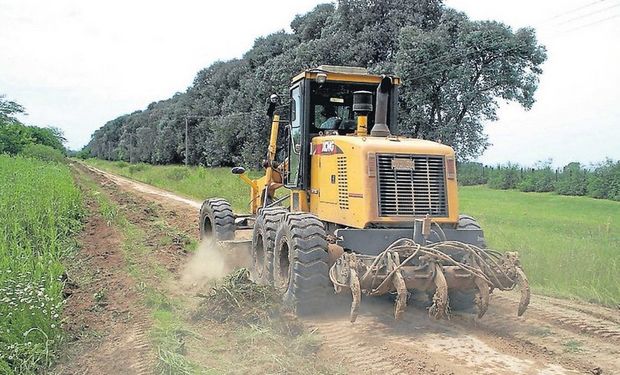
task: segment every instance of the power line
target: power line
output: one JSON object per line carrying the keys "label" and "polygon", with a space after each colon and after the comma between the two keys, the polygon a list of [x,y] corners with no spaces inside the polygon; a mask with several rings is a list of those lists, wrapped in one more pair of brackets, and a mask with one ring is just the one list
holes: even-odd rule
{"label": "power line", "polygon": [[[463,58],[471,55],[477,51],[472,49],[476,48],[473,46],[470,48],[455,54],[447,53],[426,61],[423,65],[419,65],[420,69],[423,69],[433,64],[438,63],[445,62],[449,60]],[[609,0],[598,0],[556,15],[548,19],[549,20],[555,19],[565,15],[608,1]],[[567,23],[570,21],[574,21],[620,6],[620,2],[606,8],[597,10],[593,12],[575,17],[568,21],[562,23]],[[620,15],[615,15],[598,21],[590,23],[565,31],[566,32],[584,28],[595,25],[602,22],[619,17]],[[484,42],[489,43],[498,42],[505,38],[502,36],[490,36],[492,37],[480,39]],[[409,79],[418,79],[430,75],[444,71],[446,69],[442,69],[435,71],[411,78]],[[525,45],[526,44],[516,44],[518,45],[501,52],[504,53],[511,52]],[[554,35],[561,35],[563,32],[558,32]],[[548,25],[547,27],[555,26],[559,24]],[[545,28],[540,26],[537,29]]]}
{"label": "power line", "polygon": [[605,18],[598,20],[594,22],[583,25],[570,29],[563,31],[566,32],[570,32],[585,28],[591,26],[599,24],[612,19],[619,18],[620,16],[620,14],[615,14],[615,15]]}
{"label": "power line", "polygon": [[562,25],[573,22],[574,21],[600,13],[620,6],[620,2],[605,8],[599,9],[595,11],[584,14],[580,16],[571,18],[562,22],[556,24],[557,26]]}
{"label": "power line", "polygon": [[591,2],[581,6],[566,11],[555,15],[549,18],[543,20],[542,22],[544,22],[552,20],[563,17],[564,16],[590,7],[607,1],[609,0],[597,0],[592,2]]}

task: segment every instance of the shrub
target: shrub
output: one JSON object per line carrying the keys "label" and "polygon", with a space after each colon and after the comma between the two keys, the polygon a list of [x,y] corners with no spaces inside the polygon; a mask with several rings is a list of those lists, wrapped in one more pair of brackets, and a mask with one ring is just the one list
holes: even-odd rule
{"label": "shrub", "polygon": [[603,163],[599,164],[589,176],[587,189],[588,195],[595,198],[608,199],[620,201],[620,161],[614,162],[609,159]]}
{"label": "shrub", "polygon": [[557,194],[565,195],[582,196],[587,193],[588,172],[581,167],[580,163],[576,162],[572,162],[565,166],[559,176],[555,186]]}
{"label": "shrub", "polygon": [[46,145],[38,144],[28,144],[21,150],[20,154],[25,157],[33,158],[45,161],[56,162],[60,163],[65,161],[65,155],[59,150]]}
{"label": "shrub", "polygon": [[551,160],[537,163],[536,168],[532,169],[524,174],[521,181],[517,185],[518,189],[524,192],[550,192],[555,190],[555,179],[556,177],[554,172],[551,168]]}
{"label": "shrub", "polygon": [[463,186],[478,185],[486,184],[488,181],[488,170],[489,168],[480,163],[472,162],[466,162],[464,163],[459,163],[457,166],[457,176],[459,184]]}
{"label": "shrub", "polygon": [[524,178],[518,183],[517,187],[520,191],[527,192],[550,192],[554,191],[555,187],[555,173],[549,168],[538,170],[533,170],[525,174]]}
{"label": "shrub", "polygon": [[128,166],[129,164],[127,162],[123,161],[117,161],[115,164],[116,167],[120,168],[124,168]]}
{"label": "shrub", "polygon": [[182,167],[176,167],[171,169],[166,172],[166,178],[170,180],[177,181],[183,180],[183,179],[188,177],[190,175],[190,171],[186,168]]}
{"label": "shrub", "polygon": [[491,169],[488,180],[488,187],[495,189],[515,189],[521,180],[521,172],[519,167],[514,164],[509,163],[505,166],[498,166],[497,169]]}
{"label": "shrub", "polygon": [[75,157],[84,160],[88,159],[92,157],[90,148],[86,147],[76,153]]}
{"label": "shrub", "polygon": [[141,164],[130,165],[128,169],[129,173],[132,174],[146,170],[148,167],[148,165],[144,164],[141,163]]}

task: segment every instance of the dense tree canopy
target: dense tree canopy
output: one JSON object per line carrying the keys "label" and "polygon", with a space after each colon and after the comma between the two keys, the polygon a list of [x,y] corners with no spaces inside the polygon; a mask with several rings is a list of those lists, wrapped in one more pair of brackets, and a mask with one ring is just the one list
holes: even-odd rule
{"label": "dense tree canopy", "polygon": [[122,116],[110,121],[94,133],[87,148],[95,157],[154,163],[178,163],[185,159],[185,117],[189,126],[189,149],[188,160],[191,164],[218,165],[242,164],[255,167],[265,154],[268,129],[264,113],[265,99],[274,92],[286,95],[290,78],[300,71],[323,64],[357,66],[364,66],[377,73],[394,73],[403,77],[400,106],[400,126],[404,134],[443,142],[455,146],[462,160],[477,156],[488,146],[481,122],[496,119],[497,100],[516,101],[528,109],[532,106],[541,66],[546,57],[544,47],[538,46],[533,29],[521,29],[514,32],[507,26],[497,22],[473,22],[463,14],[445,7],[440,0],[339,0],[337,5],[323,4],[303,15],[297,15],[291,24],[292,33],[281,31],[257,39],[253,47],[239,59],[217,62],[197,73],[193,83],[184,93],[178,93],[169,99],[150,104],[145,110]]}
{"label": "dense tree canopy", "polygon": [[36,144],[50,147],[64,153],[65,151],[63,144],[66,141],[62,132],[60,129],[52,127],[43,128],[34,126],[27,126],[21,123],[16,117],[16,115],[25,113],[24,107],[13,101],[8,100],[2,95],[0,95],[0,153],[17,154],[21,152],[26,146]]}

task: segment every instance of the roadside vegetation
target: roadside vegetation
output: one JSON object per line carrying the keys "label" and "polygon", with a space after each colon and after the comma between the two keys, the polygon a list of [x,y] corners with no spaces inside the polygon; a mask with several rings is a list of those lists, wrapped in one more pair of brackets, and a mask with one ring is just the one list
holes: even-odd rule
{"label": "roadside vegetation", "polygon": [[[236,176],[231,173],[229,168],[186,167],[177,165],[155,166],[143,163],[137,164],[130,164],[122,161],[114,162],[91,158],[87,160],[88,164],[107,171],[187,196],[201,201],[207,197],[226,197],[237,212],[247,212],[249,208],[249,188]],[[259,172],[248,172],[251,177],[259,176]]]}
{"label": "roadside vegetation", "polygon": [[587,167],[577,162],[569,163],[561,169],[552,169],[549,162],[541,162],[534,168],[527,168],[514,164],[500,165],[493,167],[472,162],[459,164],[458,169],[459,184],[464,186],[477,185],[486,185],[491,188],[504,190],[515,189],[525,192],[555,192],[561,195],[578,196],[587,196],[600,199],[607,199],[620,201],[620,161],[607,160]]}
{"label": "roadside vegetation", "polygon": [[76,250],[76,244],[72,238],[80,229],[83,210],[80,192],[74,184],[69,168],[63,164],[48,162],[17,156],[0,155],[0,215],[2,222],[0,229],[0,318],[0,374],[31,374],[48,367],[54,358],[54,352],[62,341],[61,316],[63,305],[64,268],[62,262],[64,257]]}
{"label": "roadside vegetation", "polygon": [[[496,190],[481,186],[460,187],[461,212],[473,215],[482,223],[489,246],[503,251],[516,250],[520,252],[527,273],[531,280],[533,288],[538,292],[602,303],[613,306],[620,304],[620,203],[583,197],[560,196],[552,193],[528,194],[513,190]],[[237,212],[247,212],[248,194],[246,186],[225,168],[138,165],[90,159],[86,162],[102,169],[144,182],[200,200],[216,196],[230,200]],[[138,167],[140,171],[131,173],[131,166]],[[182,179],[176,175],[186,175]]]}

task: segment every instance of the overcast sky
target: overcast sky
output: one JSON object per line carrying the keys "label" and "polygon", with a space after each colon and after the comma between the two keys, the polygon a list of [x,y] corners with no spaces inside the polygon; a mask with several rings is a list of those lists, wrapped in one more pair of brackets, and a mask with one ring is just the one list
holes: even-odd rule
{"label": "overcast sky", "polygon": [[[177,92],[185,91],[198,71],[215,61],[239,57],[251,47],[255,38],[282,29],[286,29],[295,15],[311,10],[316,4],[326,2],[313,0],[227,1],[158,1],[0,0],[0,93],[25,106],[29,115],[22,118],[27,124],[60,127],[65,131],[70,149],[79,149],[88,142],[93,131],[117,116],[144,108],[151,102],[167,98]],[[571,161],[594,162],[609,157],[620,160],[620,0],[566,0],[562,1],[518,0],[447,0],[445,4],[466,12],[472,19],[496,19],[514,27],[533,26],[538,29],[540,41],[549,49],[534,108],[528,113],[516,105],[503,105],[499,114],[501,120],[485,125],[492,145],[480,160],[492,164],[510,161],[531,165],[537,161],[552,158],[557,166]]]}

